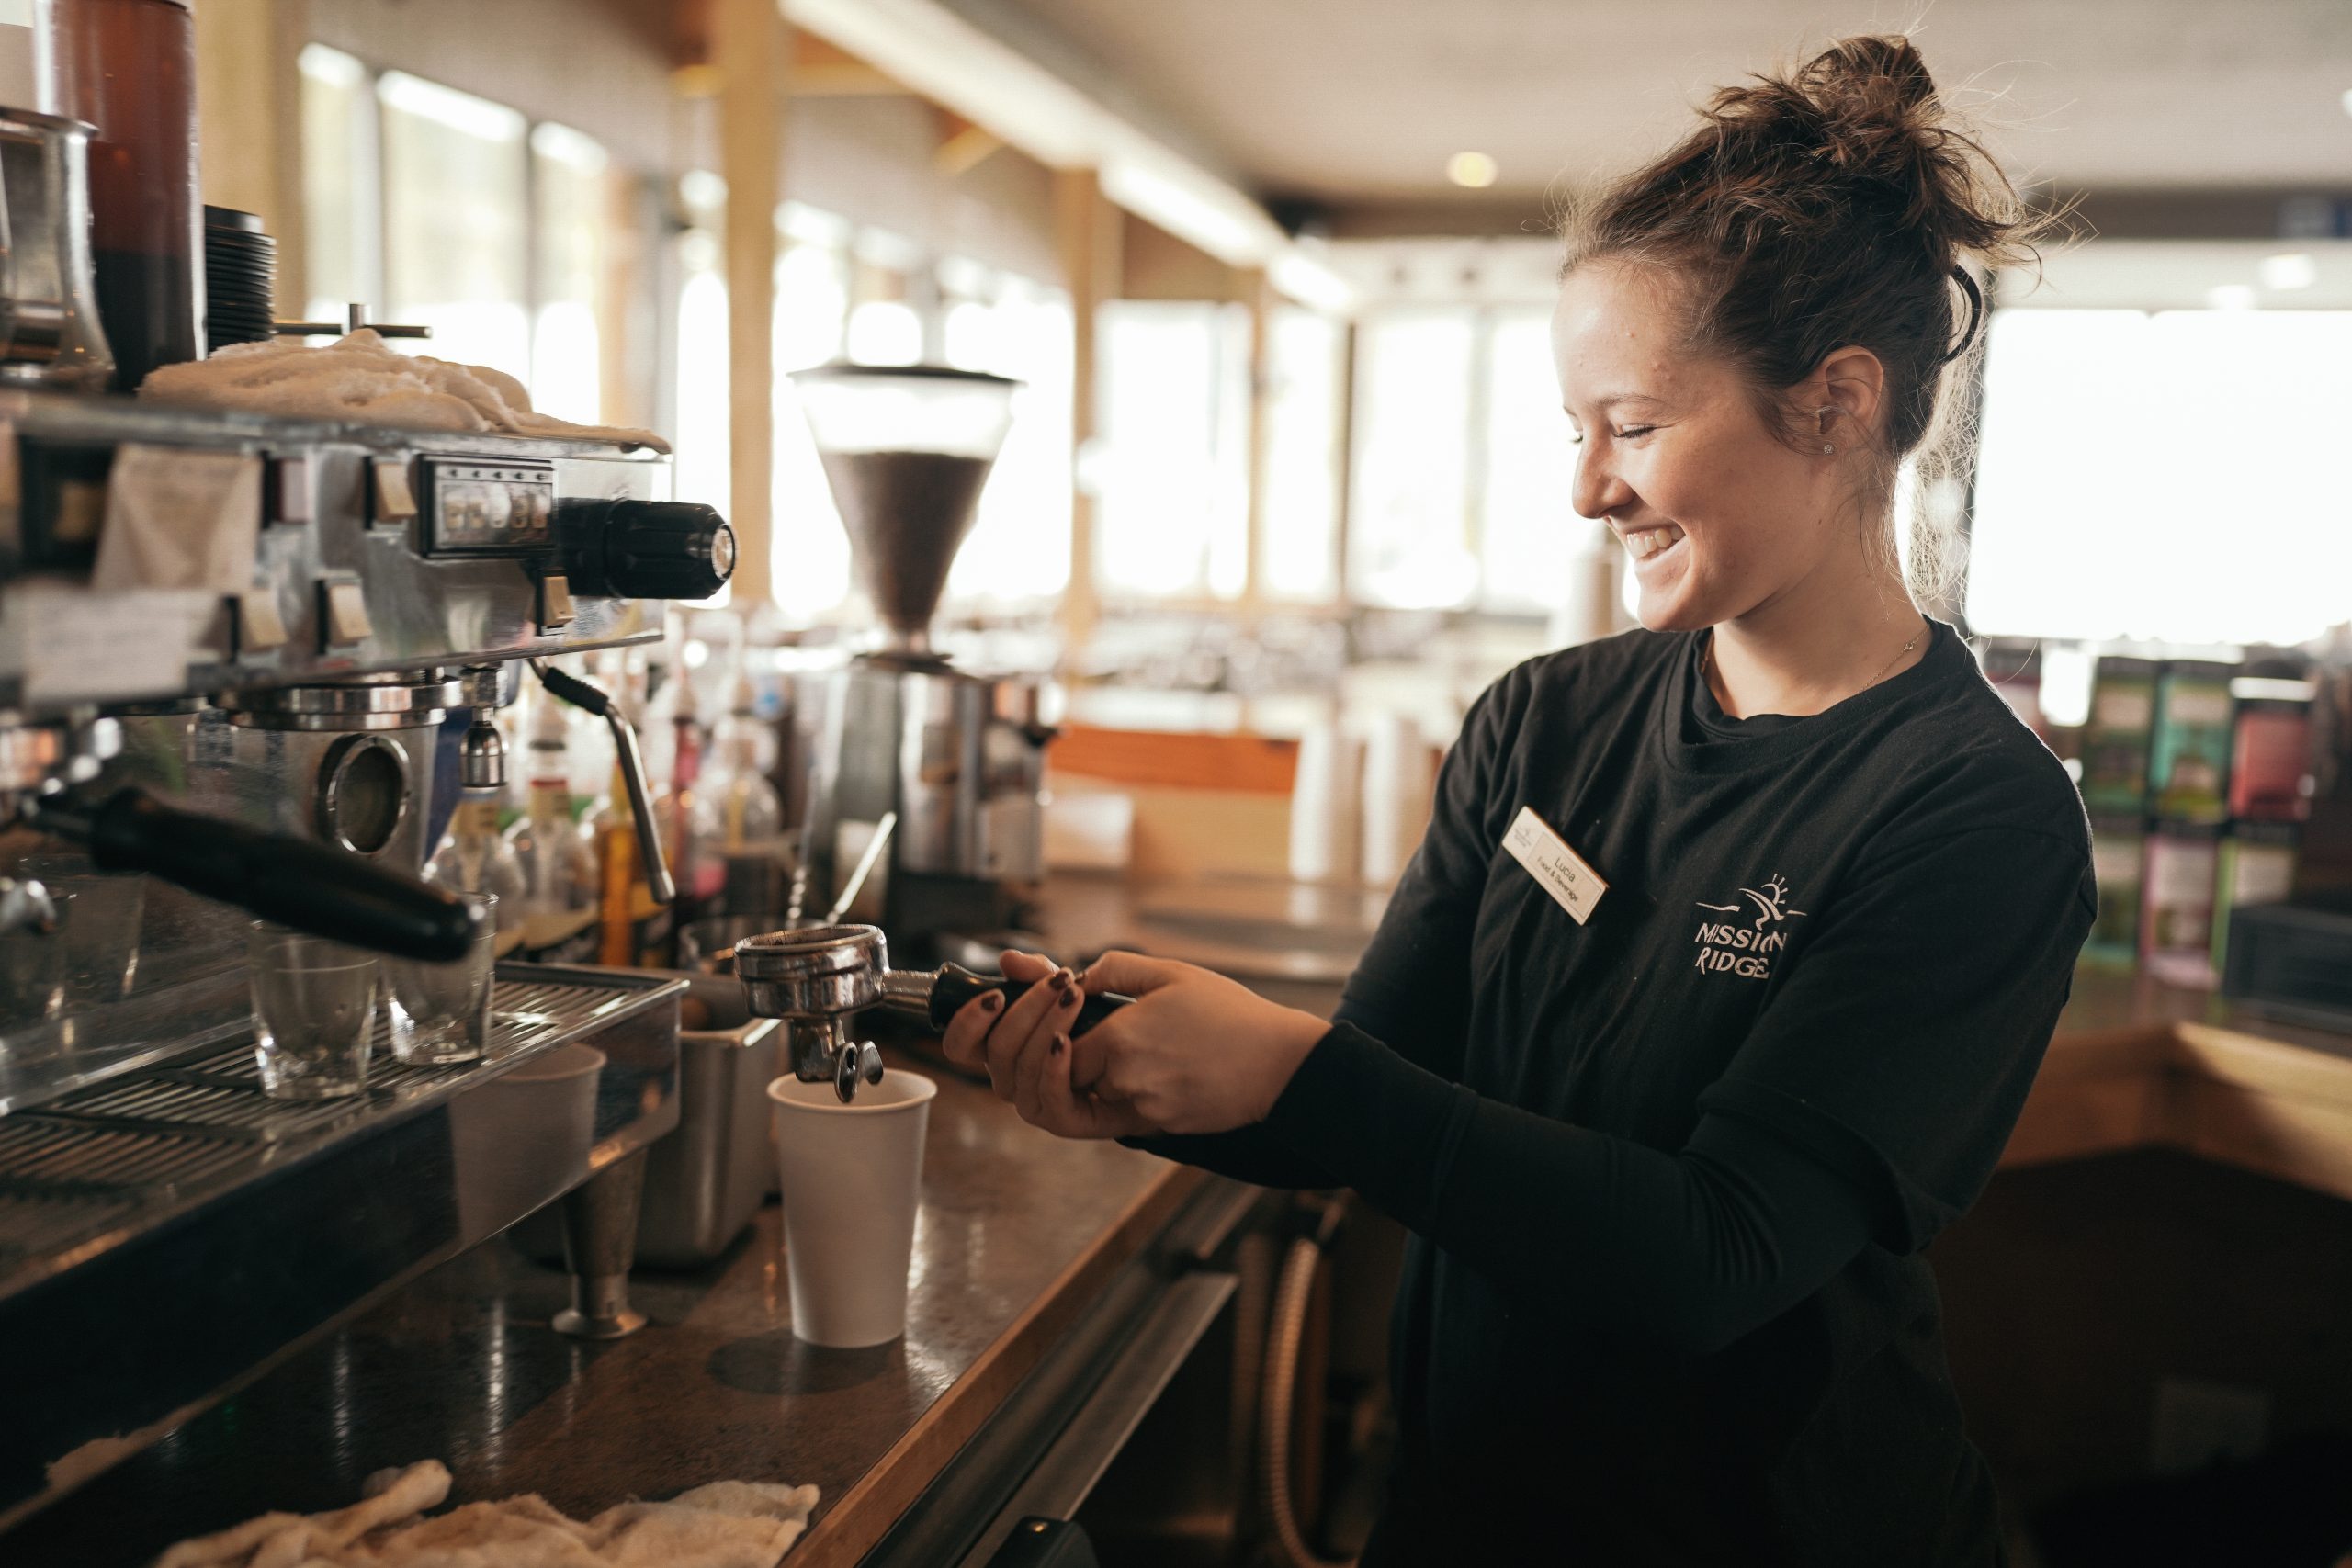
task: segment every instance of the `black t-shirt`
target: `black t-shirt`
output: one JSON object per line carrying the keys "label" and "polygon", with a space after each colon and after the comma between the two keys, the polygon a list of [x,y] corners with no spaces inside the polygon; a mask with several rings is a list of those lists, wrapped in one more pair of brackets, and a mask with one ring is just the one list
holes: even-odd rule
{"label": "black t-shirt", "polygon": [[[1919,664],[1815,716],[1732,721],[1713,703],[1696,670],[1703,635],[1634,633],[1525,663],[1481,696],[1442,773],[1431,825],[1347,992],[1336,1022],[1260,1127],[1153,1146],[1253,1179],[1351,1186],[1415,1231],[1391,1333],[1404,1450],[1381,1540],[1386,1562],[1475,1545],[1621,1564],[1781,1562],[1810,1568],[1987,1563],[1997,1552],[1995,1497],[1946,1376],[1933,1280],[1919,1252],[1988,1180],[2051,1035],[2095,907],[2085,814],[2064,772],[1984,682],[1957,635],[1939,625]],[[1673,1299],[1779,1267],[1771,1256],[1651,1280],[1661,1231],[1770,1237],[1774,1204],[1834,1217],[1780,1216],[1786,1235],[1852,1224],[1815,1282],[1724,1344],[1641,1332]],[[1525,807],[1609,885],[1580,926],[1504,845]],[[1718,1212],[1747,1195],[1765,1223],[1725,1230]],[[1629,1213],[1652,1229],[1650,1248],[1623,1234]]]}

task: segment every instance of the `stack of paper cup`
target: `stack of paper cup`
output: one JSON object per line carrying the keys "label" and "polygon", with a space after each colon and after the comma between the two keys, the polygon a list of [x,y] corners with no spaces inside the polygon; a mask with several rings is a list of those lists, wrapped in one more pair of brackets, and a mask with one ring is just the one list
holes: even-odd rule
{"label": "stack of paper cup", "polygon": [[1300,739],[1291,806],[1288,860],[1291,877],[1306,882],[1352,881],[1360,855],[1360,813],[1363,746],[1334,720],[1309,728]]}
{"label": "stack of paper cup", "polygon": [[1431,749],[1413,718],[1400,713],[1384,712],[1375,717],[1364,745],[1363,767],[1363,881],[1379,888],[1394,884],[1417,849],[1430,818],[1435,775]]}
{"label": "stack of paper cup", "polygon": [[820,1347],[855,1348],[883,1344],[902,1335],[928,1113],[937,1085],[920,1074],[893,1069],[878,1084],[861,1087],[854,1102],[842,1103],[831,1083],[806,1083],[786,1076],[769,1084],[780,1173],[790,1306],[794,1333]]}

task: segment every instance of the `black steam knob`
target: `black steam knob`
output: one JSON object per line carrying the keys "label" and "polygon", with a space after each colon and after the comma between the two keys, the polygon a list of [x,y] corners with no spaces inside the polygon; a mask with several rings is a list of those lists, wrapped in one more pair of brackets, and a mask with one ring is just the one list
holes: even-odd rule
{"label": "black steam knob", "polygon": [[735,536],[717,510],[705,504],[617,498],[559,502],[555,519],[560,549],[571,592],[575,595],[697,600],[709,596],[729,581],[735,564]]}

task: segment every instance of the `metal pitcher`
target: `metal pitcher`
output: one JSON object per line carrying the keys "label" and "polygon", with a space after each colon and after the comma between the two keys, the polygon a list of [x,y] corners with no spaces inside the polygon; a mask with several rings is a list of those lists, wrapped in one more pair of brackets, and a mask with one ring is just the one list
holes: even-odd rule
{"label": "metal pitcher", "polygon": [[22,109],[0,107],[0,378],[82,393],[104,390],[114,364],[96,309],[88,207],[87,149],[94,128],[84,122]]}

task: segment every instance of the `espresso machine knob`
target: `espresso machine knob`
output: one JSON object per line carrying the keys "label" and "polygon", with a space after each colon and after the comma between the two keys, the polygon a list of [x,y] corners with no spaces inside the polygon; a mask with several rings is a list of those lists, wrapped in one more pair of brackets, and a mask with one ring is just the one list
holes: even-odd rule
{"label": "espresso machine knob", "polygon": [[704,504],[618,498],[559,502],[556,513],[557,534],[571,592],[575,595],[696,600],[707,597],[729,581],[735,563],[735,538],[729,525],[715,509]]}

